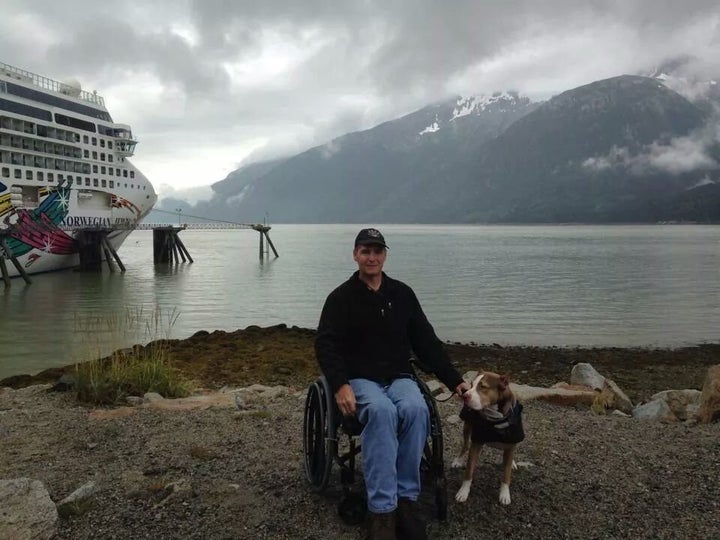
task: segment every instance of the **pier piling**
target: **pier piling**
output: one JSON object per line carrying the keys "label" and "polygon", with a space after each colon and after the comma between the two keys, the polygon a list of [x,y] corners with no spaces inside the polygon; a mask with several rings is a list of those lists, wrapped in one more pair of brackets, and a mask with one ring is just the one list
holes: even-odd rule
{"label": "pier piling", "polygon": [[5,260],[9,259],[27,284],[31,284],[32,281],[25,271],[25,270],[19,262],[6,242],[6,235],[5,231],[0,231],[0,247],[2,247],[2,252],[0,255],[0,272],[2,272],[2,276],[6,287],[10,287],[10,280],[6,265]]}
{"label": "pier piling", "polygon": [[182,227],[164,226],[153,228],[153,259],[155,264],[167,263],[172,264],[180,264],[181,258],[183,262],[189,261],[190,263],[194,262],[188,251],[178,236],[178,232],[185,229]]}
{"label": "pier piling", "polygon": [[269,255],[269,250],[265,247],[264,243],[265,239],[267,241],[267,245],[272,251],[276,258],[279,256],[270,238],[268,233],[271,228],[270,226],[262,224],[256,224],[251,227],[255,230],[259,232],[259,257],[261,260],[267,255]]}
{"label": "pier piling", "polygon": [[78,249],[80,261],[78,270],[84,272],[102,272],[102,266],[103,254],[111,272],[115,272],[114,261],[123,273],[126,269],[119,256],[107,237],[112,230],[107,228],[87,228],[78,231],[76,238],[78,245]]}

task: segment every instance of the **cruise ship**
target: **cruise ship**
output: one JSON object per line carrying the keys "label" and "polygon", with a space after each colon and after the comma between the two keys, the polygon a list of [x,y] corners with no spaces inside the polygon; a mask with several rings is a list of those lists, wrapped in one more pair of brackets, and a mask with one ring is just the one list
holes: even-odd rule
{"label": "cruise ship", "polygon": [[[137,224],[152,208],[158,198],[150,182],[127,158],[133,156],[137,141],[128,125],[115,123],[105,107],[103,98],[96,93],[84,91],[76,81],[59,82],[0,62],[0,257],[14,257],[27,274],[71,268],[80,264],[75,234],[83,227],[112,229],[107,238],[116,251]],[[6,264],[11,276],[19,274],[14,264]]]}

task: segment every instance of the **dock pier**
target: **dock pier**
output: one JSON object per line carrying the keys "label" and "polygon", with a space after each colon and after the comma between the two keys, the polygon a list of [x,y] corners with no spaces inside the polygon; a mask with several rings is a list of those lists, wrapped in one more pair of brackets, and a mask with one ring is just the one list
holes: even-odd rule
{"label": "dock pier", "polygon": [[[103,259],[111,272],[116,272],[118,267],[123,274],[127,269],[107,237],[112,233],[119,230],[153,230],[153,264],[166,264],[195,263],[178,233],[188,229],[201,230],[253,229],[259,233],[259,257],[261,261],[270,256],[270,249],[277,259],[279,255],[269,235],[271,227],[265,224],[249,224],[219,221],[200,223],[186,223],[175,226],[167,224],[136,224],[132,225],[118,224],[110,227],[60,226],[61,230],[74,232],[79,256],[79,272],[101,272]],[[6,240],[11,231],[0,229],[0,272],[6,288],[10,286],[11,281],[5,260],[10,260],[27,284],[33,283],[7,244]]]}

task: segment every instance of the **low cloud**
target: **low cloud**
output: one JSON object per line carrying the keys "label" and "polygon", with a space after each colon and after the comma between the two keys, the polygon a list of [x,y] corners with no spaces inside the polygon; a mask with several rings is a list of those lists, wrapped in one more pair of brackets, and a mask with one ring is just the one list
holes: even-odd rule
{"label": "low cloud", "polygon": [[714,126],[688,136],[678,137],[671,140],[666,144],[657,142],[645,146],[640,153],[632,154],[627,148],[613,146],[607,155],[588,158],[581,164],[587,169],[601,171],[611,168],[621,167],[626,169],[632,174],[637,176],[655,173],[667,173],[673,175],[677,175],[699,170],[717,169],[719,164],[710,154],[711,147],[718,143],[718,127]]}

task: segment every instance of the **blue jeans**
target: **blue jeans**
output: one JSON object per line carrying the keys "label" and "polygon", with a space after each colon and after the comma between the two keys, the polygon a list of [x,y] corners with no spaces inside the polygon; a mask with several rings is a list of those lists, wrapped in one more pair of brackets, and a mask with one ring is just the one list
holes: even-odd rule
{"label": "blue jeans", "polygon": [[361,437],[363,468],[370,512],[385,513],[393,511],[397,506],[398,497],[416,500],[420,493],[420,467],[424,446],[429,435],[429,414],[427,406],[416,382],[409,378],[395,379],[388,387],[366,379],[353,379],[349,381],[357,400],[357,418],[364,426]]}

